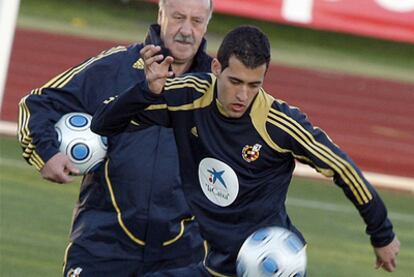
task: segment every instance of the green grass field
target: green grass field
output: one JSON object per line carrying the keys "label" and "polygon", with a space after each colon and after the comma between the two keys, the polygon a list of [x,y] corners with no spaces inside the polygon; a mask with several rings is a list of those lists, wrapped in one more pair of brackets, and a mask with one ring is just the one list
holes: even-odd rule
{"label": "green grass field", "polygon": [[[1,147],[0,210],[0,276],[12,277],[31,276],[60,276],[64,251],[66,246],[72,211],[78,192],[79,180],[72,184],[66,185],[53,184],[41,179],[40,175],[21,158],[18,144],[15,138],[1,138],[0,143]],[[376,276],[389,276],[385,272],[373,270],[374,256],[367,237],[364,233],[364,226],[356,211],[343,195],[341,191],[329,182],[321,182],[296,178],[289,193],[288,210],[295,224],[301,229],[308,241],[308,268],[310,277],[332,276],[339,277],[359,276],[363,277]],[[392,276],[399,277],[413,276],[414,268],[414,214],[414,196],[393,192],[379,191],[387,205],[403,248],[398,258],[398,269]]]}

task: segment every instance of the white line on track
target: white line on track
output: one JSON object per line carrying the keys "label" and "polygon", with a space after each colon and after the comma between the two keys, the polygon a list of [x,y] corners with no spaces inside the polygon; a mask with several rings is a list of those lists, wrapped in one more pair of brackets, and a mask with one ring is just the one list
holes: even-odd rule
{"label": "white line on track", "polygon": [[[305,199],[290,197],[288,197],[287,201],[287,205],[290,206],[319,210],[333,212],[337,212],[353,214],[358,215],[356,208],[349,206],[333,203]],[[389,212],[389,216],[391,220],[400,221],[406,223],[414,223],[414,216],[409,214],[393,212]]]}

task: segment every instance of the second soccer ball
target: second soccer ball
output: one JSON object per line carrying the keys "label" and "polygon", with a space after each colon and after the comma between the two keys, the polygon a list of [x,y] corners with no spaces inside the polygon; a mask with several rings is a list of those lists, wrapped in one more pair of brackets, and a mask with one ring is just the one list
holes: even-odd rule
{"label": "second soccer ball", "polygon": [[249,236],[243,244],[239,252],[237,259],[237,275],[240,277],[267,277],[271,276],[278,277],[301,277],[305,276],[307,259],[305,246],[296,234],[284,228],[278,227],[261,228]]}

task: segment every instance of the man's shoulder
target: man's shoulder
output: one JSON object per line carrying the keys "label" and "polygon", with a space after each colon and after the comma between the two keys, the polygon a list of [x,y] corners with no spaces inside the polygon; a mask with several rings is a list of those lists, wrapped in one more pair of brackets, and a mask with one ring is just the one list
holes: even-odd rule
{"label": "man's shoulder", "polygon": [[100,58],[111,59],[136,59],[140,57],[139,52],[143,46],[143,44],[141,43],[133,43],[135,44],[125,45],[116,45],[99,53],[96,57]]}
{"label": "man's shoulder", "polygon": [[113,72],[113,73],[126,71],[131,72],[135,72],[138,74],[144,74],[144,63],[142,59],[139,54],[140,49],[142,48],[142,44],[132,44],[128,46],[115,46],[109,49],[103,51],[94,57],[87,61],[87,68],[89,72]]}

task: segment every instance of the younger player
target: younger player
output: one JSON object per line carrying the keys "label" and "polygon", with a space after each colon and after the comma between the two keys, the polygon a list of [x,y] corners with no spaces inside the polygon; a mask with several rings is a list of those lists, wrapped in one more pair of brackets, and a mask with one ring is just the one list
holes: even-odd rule
{"label": "younger player", "polygon": [[[359,211],[367,226],[366,231],[369,235],[377,258],[377,265],[393,272],[400,243],[396,238],[384,204],[375,190],[350,158],[334,144],[322,130],[313,126],[301,111],[267,94],[262,87],[263,81],[270,62],[270,46],[266,35],[255,27],[245,26],[232,30],[224,39],[212,64],[212,73],[196,74],[170,79],[171,73],[167,69],[173,61],[172,57],[165,58],[160,54],[147,63],[146,81],[105,102],[93,117],[92,130],[103,135],[112,135],[128,127],[132,121],[149,124],[160,124],[173,127],[178,147],[184,191],[191,208],[199,222],[202,234],[209,244],[209,251],[203,265],[167,273],[170,276],[227,276],[235,274],[235,262],[239,248],[248,235],[262,226],[277,225],[290,229],[303,238],[290,220],[285,207],[286,196],[296,160],[308,164],[324,175],[332,178]],[[159,47],[149,46],[141,50],[142,56],[152,56],[159,51]]]}

